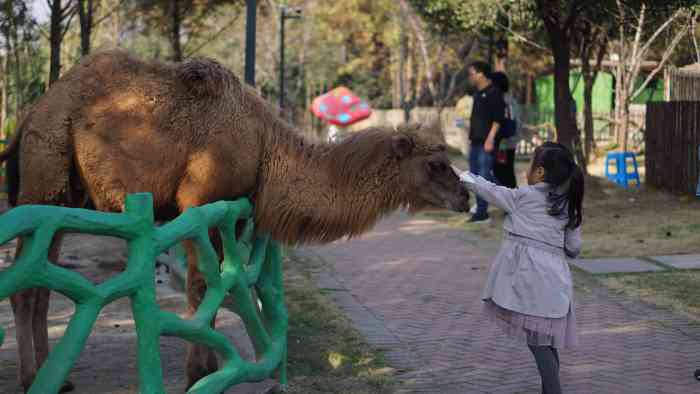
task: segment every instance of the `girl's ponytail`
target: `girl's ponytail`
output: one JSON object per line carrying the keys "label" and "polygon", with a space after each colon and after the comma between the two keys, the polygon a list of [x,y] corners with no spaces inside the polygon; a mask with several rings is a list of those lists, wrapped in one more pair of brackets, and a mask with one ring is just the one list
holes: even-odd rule
{"label": "girl's ponytail", "polygon": [[574,229],[580,226],[582,222],[582,209],[585,184],[583,172],[579,166],[574,162],[569,181],[568,200],[568,214],[569,220],[567,224],[567,228]]}

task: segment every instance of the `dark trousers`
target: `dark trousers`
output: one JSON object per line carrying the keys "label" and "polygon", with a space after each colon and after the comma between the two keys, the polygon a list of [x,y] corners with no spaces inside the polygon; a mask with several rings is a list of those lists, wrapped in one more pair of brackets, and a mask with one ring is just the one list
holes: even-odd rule
{"label": "dark trousers", "polygon": [[[478,143],[472,142],[471,145],[469,155],[469,160],[470,172],[480,176],[492,182],[495,181],[493,174],[494,157],[494,153],[488,153],[485,151],[483,143]],[[477,196],[477,209],[476,216],[482,216],[487,214],[488,204],[485,200]]]}
{"label": "dark trousers", "polygon": [[558,352],[556,348],[549,346],[534,346],[528,345],[535,359],[542,381],[542,394],[561,394],[562,392],[560,384],[559,375],[560,364]]}
{"label": "dark trousers", "polygon": [[511,188],[517,188],[517,183],[515,173],[515,149],[506,149],[506,163],[500,163],[496,160],[494,163],[494,175],[499,184],[506,187]]}

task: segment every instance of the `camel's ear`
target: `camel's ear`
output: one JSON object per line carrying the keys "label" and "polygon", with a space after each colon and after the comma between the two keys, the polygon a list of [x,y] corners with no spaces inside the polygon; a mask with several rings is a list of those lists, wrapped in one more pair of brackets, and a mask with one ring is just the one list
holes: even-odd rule
{"label": "camel's ear", "polygon": [[413,150],[413,142],[410,138],[403,134],[399,134],[392,137],[392,148],[394,153],[399,159],[403,159],[411,155]]}

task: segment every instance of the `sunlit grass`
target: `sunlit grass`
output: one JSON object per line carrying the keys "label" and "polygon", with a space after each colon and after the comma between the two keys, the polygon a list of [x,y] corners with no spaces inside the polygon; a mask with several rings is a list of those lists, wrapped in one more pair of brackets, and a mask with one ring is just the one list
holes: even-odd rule
{"label": "sunlit grass", "polygon": [[290,393],[319,394],[323,393],[352,394],[381,394],[394,392],[393,370],[386,365],[380,353],[373,350],[353,327],[350,322],[315,285],[310,273],[319,268],[318,262],[303,258],[290,251],[285,262],[285,275],[286,297],[289,314],[288,356],[290,379]]}

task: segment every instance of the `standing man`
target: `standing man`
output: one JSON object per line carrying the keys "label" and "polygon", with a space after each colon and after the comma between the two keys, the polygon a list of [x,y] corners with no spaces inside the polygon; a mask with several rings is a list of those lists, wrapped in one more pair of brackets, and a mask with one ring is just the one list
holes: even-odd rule
{"label": "standing man", "polygon": [[[475,61],[468,68],[469,83],[475,88],[470,124],[469,138],[470,142],[469,163],[471,172],[493,182],[495,181],[493,174],[494,161],[496,150],[496,139],[499,128],[503,121],[505,114],[505,105],[503,93],[491,83],[491,66],[485,62]],[[477,209],[469,221],[471,223],[488,223],[490,219],[488,212],[488,203],[477,196]]]}
{"label": "standing man", "polygon": [[520,113],[517,101],[509,93],[509,82],[505,73],[501,71],[497,71],[491,74],[492,84],[500,89],[503,93],[505,105],[505,122],[511,121],[515,128],[515,134],[508,138],[501,139],[497,138],[496,145],[496,159],[494,163],[494,176],[500,185],[510,188],[517,188],[517,182],[515,172],[515,157],[517,146],[521,139],[519,131],[520,123],[519,115]]}

